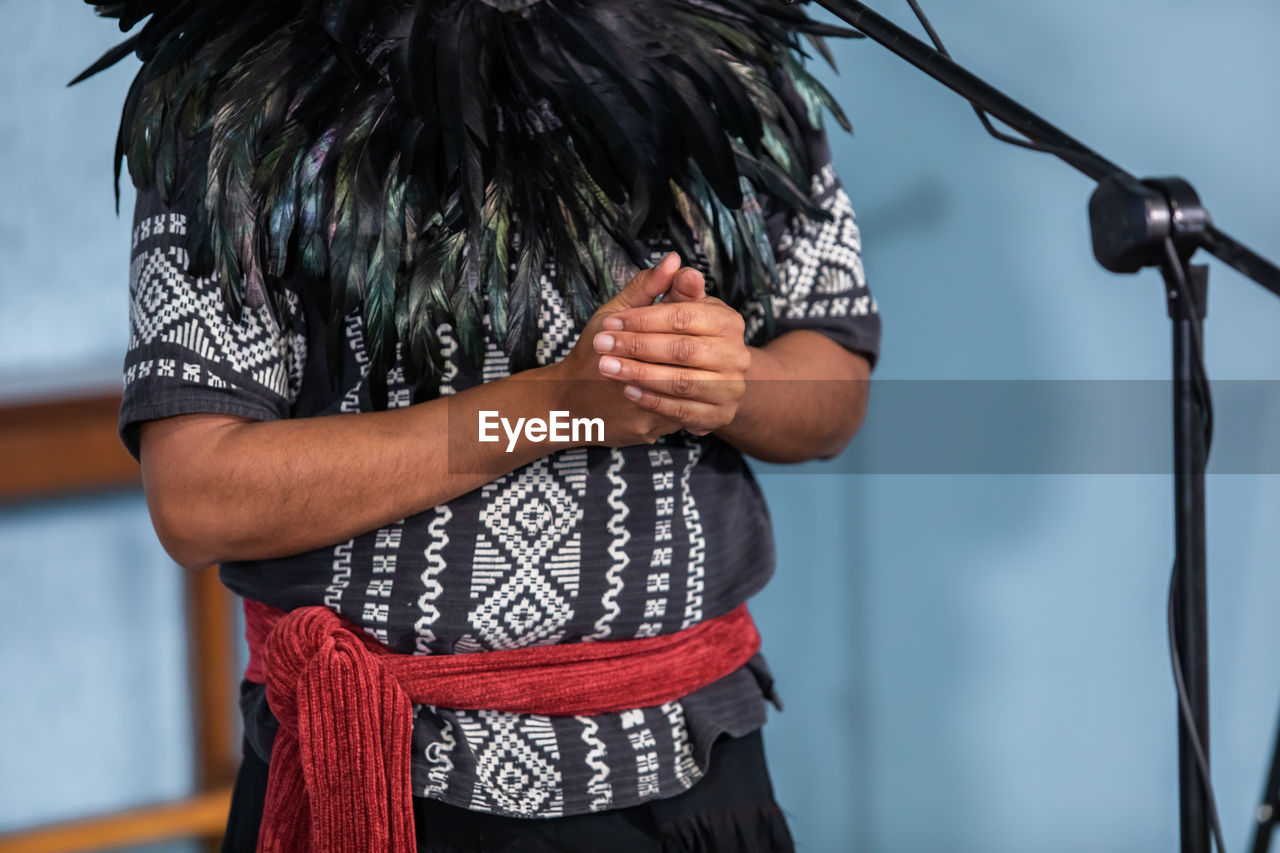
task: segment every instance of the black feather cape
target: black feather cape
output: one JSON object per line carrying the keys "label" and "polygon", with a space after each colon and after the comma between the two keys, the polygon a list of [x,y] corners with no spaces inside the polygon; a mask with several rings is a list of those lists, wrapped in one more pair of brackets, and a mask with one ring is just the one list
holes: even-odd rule
{"label": "black feather cape", "polygon": [[[417,399],[436,389],[443,364],[437,327],[449,323],[469,361],[480,364],[484,349],[484,314],[516,371],[534,365],[542,269],[553,258],[556,284],[580,324],[617,290],[617,261],[644,266],[643,242],[660,231],[686,258],[703,254],[714,294],[739,308],[768,291],[777,272],[759,201],[763,193],[790,212],[822,217],[806,192],[815,164],[807,162],[804,134],[821,126],[824,107],[849,128],[834,98],[803,68],[803,40],[831,61],[822,36],[856,34],[813,21],[803,11],[774,0],[123,0],[96,5],[132,35],[71,82],[76,83],[135,52],[143,62],[125,101],[116,150],[117,199],[122,160],[138,189],[156,189],[168,204],[180,196],[200,200],[190,249],[193,274],[217,274],[231,315],[265,303],[281,323],[281,280],[301,269],[318,282],[316,296],[329,324],[329,367],[336,382],[343,316],[359,310],[377,398],[397,345]],[[808,114],[797,116],[782,103],[779,86],[795,86]]]}

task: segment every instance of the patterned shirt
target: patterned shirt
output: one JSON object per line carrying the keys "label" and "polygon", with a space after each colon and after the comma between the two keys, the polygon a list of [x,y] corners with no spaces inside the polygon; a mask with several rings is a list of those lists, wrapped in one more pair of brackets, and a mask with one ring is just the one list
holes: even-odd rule
{"label": "patterned shirt", "polygon": [[[680,432],[649,446],[580,448],[552,453],[456,499],[343,542],[286,558],[223,563],[222,581],[236,593],[284,609],[325,605],[399,653],[429,655],[660,635],[727,613],[765,586],[774,568],[773,539],[765,501],[743,457],[723,440]],[[473,810],[521,817],[551,817],[624,807],[681,793],[702,776],[717,735],[745,736],[765,723],[765,699],[777,701],[765,660],[758,654],[747,666],[675,702],[596,716],[558,717],[416,706],[411,769],[415,794]],[[286,282],[289,317],[281,330],[264,305],[231,322],[216,280],[187,274],[187,212],[140,193],[133,235],[129,344],[119,432],[128,449],[137,457],[139,422],[195,411],[225,413],[264,421],[370,411],[367,362],[358,313],[346,318],[342,387],[331,391],[325,360],[325,322],[304,283]],[[813,177],[812,193],[832,215],[830,223],[772,214],[768,219],[782,274],[773,301],[777,335],[795,329],[814,329],[875,361],[881,323],[863,274],[854,212],[830,164]],[[570,351],[580,332],[554,286],[554,263],[544,270],[537,361],[556,362]],[[462,358],[447,325],[440,326],[447,366],[441,396],[507,375],[507,358],[492,338],[479,370]],[[246,734],[255,751],[268,758],[275,727],[262,687],[245,682],[241,688]],[[399,361],[387,377],[388,407],[409,406],[411,392]],[[747,311],[747,343],[765,343],[764,307],[755,303]],[[826,154],[825,138],[815,135],[816,152]]]}

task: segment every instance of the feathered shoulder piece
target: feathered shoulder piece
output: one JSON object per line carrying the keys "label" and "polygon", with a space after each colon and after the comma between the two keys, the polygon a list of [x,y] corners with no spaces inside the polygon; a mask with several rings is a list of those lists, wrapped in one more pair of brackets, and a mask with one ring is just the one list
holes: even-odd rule
{"label": "feathered shoulder piece", "polygon": [[[279,315],[280,281],[300,270],[322,283],[316,296],[330,323],[331,354],[336,354],[345,314],[360,311],[374,378],[389,370],[399,341],[408,378],[421,388],[435,385],[443,365],[436,327],[448,322],[471,361],[483,359],[485,313],[516,371],[534,364],[542,269],[552,259],[557,286],[581,323],[621,285],[609,272],[623,260],[642,266],[644,240],[662,232],[685,255],[704,254],[716,294],[737,307],[768,291],[776,271],[759,199],[764,194],[787,210],[821,218],[806,190],[812,172],[804,137],[821,126],[823,108],[849,127],[834,99],[802,66],[803,40],[831,61],[822,36],[855,34],[813,21],[802,10],[771,0],[121,0],[96,6],[133,35],[77,77],[76,83],[136,51],[143,63],[126,99],[117,144],[117,182],[123,159],[137,188],[158,190],[168,204],[180,196],[199,201],[191,255],[196,274],[218,273],[230,311],[265,302]],[[790,85],[805,107],[790,110],[781,93]]]}

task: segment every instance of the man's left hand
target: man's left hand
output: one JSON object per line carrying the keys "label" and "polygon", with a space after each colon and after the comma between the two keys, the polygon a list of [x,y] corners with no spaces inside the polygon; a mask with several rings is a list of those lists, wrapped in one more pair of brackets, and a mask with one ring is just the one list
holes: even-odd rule
{"label": "man's left hand", "polygon": [[679,422],[689,433],[704,435],[732,423],[746,388],[746,375],[751,363],[751,351],[744,342],[744,323],[740,314],[720,300],[705,294],[705,279],[696,269],[680,269],[660,304],[621,310],[603,319],[604,331],[594,336],[593,347],[600,355],[600,373],[625,385],[624,393],[638,404]]}

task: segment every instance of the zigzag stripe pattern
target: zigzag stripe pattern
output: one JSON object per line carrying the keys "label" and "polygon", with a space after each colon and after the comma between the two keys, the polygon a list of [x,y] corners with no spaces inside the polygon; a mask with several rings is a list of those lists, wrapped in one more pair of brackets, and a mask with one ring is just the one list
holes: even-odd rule
{"label": "zigzag stripe pattern", "polygon": [[437,326],[437,334],[441,342],[441,351],[444,364],[439,391],[441,397],[457,393],[453,383],[458,375],[458,366],[455,359],[458,351],[458,345],[451,326],[445,322]]}
{"label": "zigzag stripe pattern", "polygon": [[444,589],[438,578],[446,565],[442,552],[449,542],[446,526],[454,514],[446,502],[434,507],[435,516],[427,528],[432,540],[423,553],[429,566],[420,574],[424,589],[418,600],[418,605],[423,614],[414,625],[417,632],[416,649],[419,654],[432,654],[430,644],[437,639],[430,627],[440,615],[435,603]]}
{"label": "zigzag stripe pattern", "polygon": [[694,759],[684,709],[680,701],[672,701],[661,706],[662,712],[666,715],[671,728],[671,734],[673,746],[675,775],[680,784],[687,790],[704,774],[699,769]]}
{"label": "zigzag stripe pattern", "polygon": [[611,488],[607,501],[613,513],[607,526],[612,539],[607,550],[614,563],[605,575],[610,587],[603,596],[602,603],[605,611],[595,623],[595,631],[588,639],[606,639],[612,630],[610,623],[621,611],[616,599],[623,589],[621,574],[629,564],[630,558],[624,549],[631,537],[625,521],[630,512],[629,507],[622,501],[626,488],[626,481],[620,474],[625,462],[624,456],[618,448],[612,448],[611,453],[611,462],[606,472]]}
{"label": "zigzag stripe pattern", "polygon": [[591,798],[590,805],[591,811],[598,811],[608,808],[613,800],[612,785],[607,781],[610,770],[604,759],[607,753],[606,745],[598,736],[599,724],[590,717],[580,716],[574,718],[583,725],[581,738],[590,748],[584,760],[593,773],[586,787]]}

